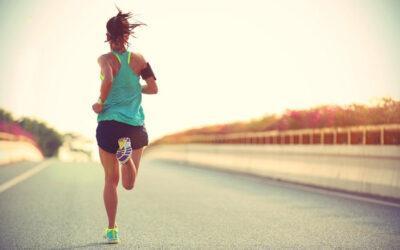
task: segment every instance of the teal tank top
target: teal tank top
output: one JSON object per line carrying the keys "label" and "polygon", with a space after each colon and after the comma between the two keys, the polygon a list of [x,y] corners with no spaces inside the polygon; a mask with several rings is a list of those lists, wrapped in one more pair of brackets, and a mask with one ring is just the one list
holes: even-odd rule
{"label": "teal tank top", "polygon": [[103,105],[103,111],[98,114],[97,121],[115,120],[116,121],[134,126],[140,126],[144,125],[144,112],[141,104],[142,98],[141,86],[138,77],[129,65],[131,52],[126,51],[121,54],[113,52],[120,64],[120,68],[113,80],[111,89],[109,94]]}

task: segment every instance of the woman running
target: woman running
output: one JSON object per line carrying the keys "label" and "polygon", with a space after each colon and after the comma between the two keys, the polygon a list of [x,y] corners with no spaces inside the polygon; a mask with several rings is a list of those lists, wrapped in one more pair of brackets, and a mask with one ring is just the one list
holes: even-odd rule
{"label": "woman running", "polygon": [[[123,187],[128,190],[133,189],[144,147],[148,144],[148,136],[144,124],[144,114],[141,104],[142,94],[156,94],[158,90],[154,74],[149,64],[140,54],[127,51],[129,35],[133,35],[133,29],[143,24],[139,23],[129,23],[128,19],[132,16],[131,13],[123,13],[118,9],[118,14],[107,21],[107,40],[112,51],[99,57],[98,62],[101,68],[101,86],[99,100],[91,107],[98,115],[98,124],[96,132],[96,137],[99,148],[100,159],[105,173],[105,182],[103,196],[108,219],[108,227],[105,232],[105,237],[109,243],[119,243],[118,229],[115,221],[118,201],[117,190],[119,179],[119,165],[121,165],[122,183]],[[145,85],[140,85],[139,76],[145,81]]]}

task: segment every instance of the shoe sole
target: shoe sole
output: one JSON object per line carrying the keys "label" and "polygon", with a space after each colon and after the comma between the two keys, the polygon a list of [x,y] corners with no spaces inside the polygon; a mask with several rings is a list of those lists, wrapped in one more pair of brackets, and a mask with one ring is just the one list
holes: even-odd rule
{"label": "shoe sole", "polygon": [[[116,156],[118,160],[121,164],[125,164],[130,158],[131,157],[132,149],[131,147],[127,149],[125,148],[126,144],[126,141],[129,141],[130,143],[130,139],[128,138],[120,138],[118,141],[119,146],[119,150],[117,151]],[[124,140],[125,139],[127,140]],[[127,153],[128,152],[130,153]]]}

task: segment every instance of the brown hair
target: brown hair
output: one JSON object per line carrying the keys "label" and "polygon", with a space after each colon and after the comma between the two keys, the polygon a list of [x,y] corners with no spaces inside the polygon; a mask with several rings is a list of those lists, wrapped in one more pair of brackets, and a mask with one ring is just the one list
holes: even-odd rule
{"label": "brown hair", "polygon": [[125,35],[132,35],[134,38],[133,34],[133,30],[137,27],[146,24],[139,22],[131,23],[130,24],[128,20],[134,15],[130,12],[126,13],[122,13],[122,12],[118,7],[118,14],[115,16],[109,19],[106,25],[107,31],[107,38],[106,42],[113,41],[111,42],[117,43],[121,43],[125,44],[129,42],[128,41],[124,39]]}

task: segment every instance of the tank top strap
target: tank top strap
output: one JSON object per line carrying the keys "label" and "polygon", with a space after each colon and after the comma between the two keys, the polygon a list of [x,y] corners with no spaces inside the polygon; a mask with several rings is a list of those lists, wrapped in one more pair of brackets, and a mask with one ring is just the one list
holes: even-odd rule
{"label": "tank top strap", "polygon": [[121,64],[121,59],[119,54],[113,51],[112,52],[115,57],[116,57],[120,64]]}
{"label": "tank top strap", "polygon": [[120,54],[113,51],[114,52],[112,52],[117,59],[121,65],[127,63],[129,66],[131,59],[131,52],[129,51],[125,51],[124,53]]}

